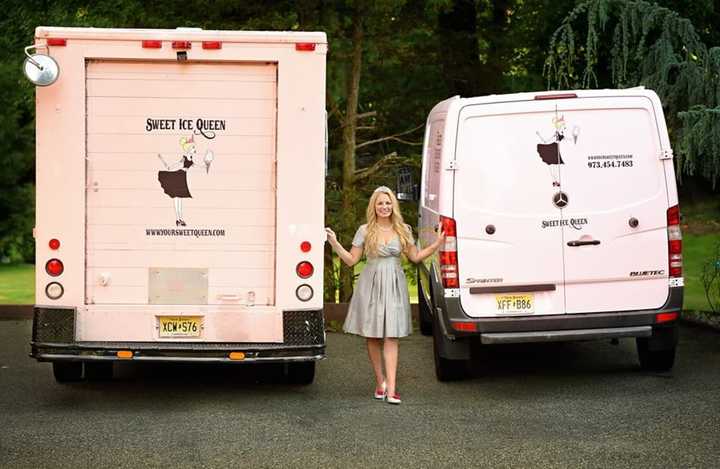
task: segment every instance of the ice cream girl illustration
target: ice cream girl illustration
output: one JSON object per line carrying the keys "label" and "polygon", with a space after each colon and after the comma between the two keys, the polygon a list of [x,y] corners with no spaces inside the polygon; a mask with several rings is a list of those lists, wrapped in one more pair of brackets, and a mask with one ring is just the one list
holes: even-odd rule
{"label": "ice cream girl illustration", "polygon": [[[545,139],[538,131],[536,133],[543,143],[537,144],[537,151],[543,162],[549,166],[550,173],[553,180],[553,186],[560,186],[559,175],[559,165],[564,164],[560,150],[560,143],[566,138],[566,134],[567,127],[564,116],[556,114],[552,121],[554,131],[552,135],[549,139]],[[577,140],[579,133],[579,129],[576,125],[573,129],[573,138],[575,144]]]}
{"label": "ice cream girl illustration", "polygon": [[[160,154],[157,155],[165,167],[167,171],[158,171],[158,180],[164,192],[173,199],[176,219],[176,226],[186,226],[186,222],[183,220],[182,203],[182,199],[192,197],[189,190],[188,183],[189,174],[188,170],[196,164],[195,159],[197,152],[196,146],[192,135],[188,138],[184,137],[180,139],[180,145],[183,153],[182,158],[173,164],[168,165]],[[212,150],[208,150],[203,161],[208,173],[213,157]]]}

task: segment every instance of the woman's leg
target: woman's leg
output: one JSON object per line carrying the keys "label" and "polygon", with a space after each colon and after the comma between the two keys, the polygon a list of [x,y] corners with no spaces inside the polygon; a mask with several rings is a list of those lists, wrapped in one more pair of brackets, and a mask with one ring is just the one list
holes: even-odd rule
{"label": "woman's leg", "polygon": [[385,338],[384,341],[384,350],[383,350],[386,374],[387,386],[387,393],[389,397],[396,393],[396,379],[399,349],[399,343],[397,338]]}
{"label": "woman's leg", "polygon": [[180,199],[176,197],[174,198],[173,199],[175,212],[176,216],[176,220],[180,220],[181,218],[181,214]]}
{"label": "woman's leg", "polygon": [[370,359],[373,369],[376,381],[376,389],[380,389],[385,379],[382,368],[382,339],[374,338],[366,338],[367,344],[368,355]]}

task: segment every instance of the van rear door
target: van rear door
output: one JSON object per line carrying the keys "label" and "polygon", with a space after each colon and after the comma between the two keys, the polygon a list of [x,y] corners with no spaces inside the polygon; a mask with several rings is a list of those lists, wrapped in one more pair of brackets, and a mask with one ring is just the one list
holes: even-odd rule
{"label": "van rear door", "polygon": [[453,216],[456,220],[458,261],[461,305],[467,314],[474,317],[517,315],[547,315],[564,313],[562,228],[559,223],[562,210],[553,204],[562,165],[557,164],[557,152],[550,154],[554,132],[549,121],[555,114],[531,107],[538,103],[515,103],[466,105],[459,113],[454,190]]}
{"label": "van rear door", "polygon": [[557,111],[565,137],[560,143],[560,150],[564,163],[562,170],[562,191],[567,195],[567,204],[562,211],[562,218],[568,222],[562,226],[565,267],[566,313],[581,313],[649,309],[661,307],[668,297],[667,193],[658,127],[652,103],[648,98],[623,96],[564,100],[557,105],[567,110]]}

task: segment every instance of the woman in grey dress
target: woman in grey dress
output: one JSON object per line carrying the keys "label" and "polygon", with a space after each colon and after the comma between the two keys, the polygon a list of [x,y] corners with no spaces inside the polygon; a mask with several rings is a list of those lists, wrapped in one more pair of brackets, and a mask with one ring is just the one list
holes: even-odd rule
{"label": "woman in grey dress", "polygon": [[370,199],[366,213],[367,222],[357,230],[349,252],[340,245],[335,234],[330,228],[326,228],[328,241],[341,260],[349,266],[355,265],[365,253],[367,261],[355,287],[344,326],[344,331],[365,337],[369,356],[374,372],[376,383],[374,398],[394,404],[400,404],[401,400],[396,388],[396,379],[398,356],[398,338],[411,334],[412,325],[407,284],[400,260],[401,253],[414,263],[420,262],[435,252],[444,241],[444,233],[439,232],[435,242],[421,250],[416,249],[410,227],[404,223],[396,197],[390,189],[383,186],[376,189]]}

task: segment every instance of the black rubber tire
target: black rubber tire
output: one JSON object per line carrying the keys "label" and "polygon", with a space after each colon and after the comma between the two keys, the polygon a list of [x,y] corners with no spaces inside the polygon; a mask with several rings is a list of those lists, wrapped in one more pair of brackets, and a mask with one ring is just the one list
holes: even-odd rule
{"label": "black rubber tire", "polygon": [[302,362],[288,363],[286,366],[286,379],[289,384],[304,385],[308,385],[313,382],[315,374],[316,362],[314,361],[307,362]]}
{"label": "black rubber tire", "polygon": [[53,372],[55,379],[58,383],[68,383],[81,381],[83,376],[83,363],[79,361],[60,361],[52,363],[53,367]]}
{"label": "black rubber tire", "polygon": [[84,364],[85,370],[85,378],[90,381],[107,381],[112,380],[113,376],[113,362],[87,362]]}
{"label": "black rubber tire", "polygon": [[439,352],[439,341],[447,340],[442,335],[441,328],[434,322],[433,345],[433,352],[434,356],[435,372],[437,380],[443,382],[455,381],[464,379],[468,374],[468,370],[469,360],[455,360],[442,357]]}
{"label": "black rubber tire", "polygon": [[432,306],[427,303],[421,283],[419,280],[419,273],[418,276],[418,297],[419,319],[419,323],[421,334],[425,336],[433,336],[433,325],[431,311]]}
{"label": "black rubber tire", "polygon": [[663,372],[671,370],[674,364],[676,349],[675,345],[671,348],[662,350],[649,350],[649,338],[637,338],[636,341],[639,361],[642,369],[648,371],[659,372]]}

